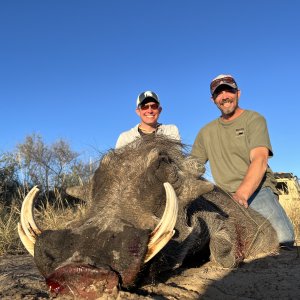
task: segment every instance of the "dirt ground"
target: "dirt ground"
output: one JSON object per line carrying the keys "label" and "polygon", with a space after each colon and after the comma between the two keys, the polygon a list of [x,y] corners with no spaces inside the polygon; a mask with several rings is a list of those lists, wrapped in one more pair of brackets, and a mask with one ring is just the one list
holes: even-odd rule
{"label": "dirt ground", "polygon": [[[161,278],[158,282],[144,286],[132,293],[122,291],[117,294],[104,296],[100,299],[132,299],[136,300],[141,299],[155,299],[159,300],[174,299],[270,299],[300,299],[300,260],[299,256],[300,246],[291,251],[285,250],[281,250],[279,255],[259,259],[245,263],[238,268],[233,270],[219,268],[214,266],[209,262],[198,268],[182,269],[167,275],[169,277]],[[32,257],[28,255],[16,256],[18,255],[9,255],[0,257],[0,299],[72,299],[74,298],[58,297],[48,294],[46,285],[34,265]]]}

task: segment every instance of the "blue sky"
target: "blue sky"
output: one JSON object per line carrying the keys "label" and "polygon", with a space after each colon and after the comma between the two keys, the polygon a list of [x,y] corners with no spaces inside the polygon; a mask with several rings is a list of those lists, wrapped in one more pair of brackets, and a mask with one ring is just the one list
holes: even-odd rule
{"label": "blue sky", "polygon": [[300,2],[296,0],[279,1],[275,0],[230,1],[170,0],[65,0],[23,1],[0,1],[0,90],[1,108],[0,151],[11,151],[29,135],[33,133],[40,134],[48,144],[62,138],[67,140],[73,148],[84,156],[92,155],[95,150],[102,152],[114,146],[119,133],[136,125],[139,120],[135,112],[135,101],[138,94],[145,90],[153,90],[160,96],[163,109],[160,119],[162,123],[178,125],[183,141],[191,146],[200,128],[208,122],[219,116],[219,112],[210,99],[209,86],[211,79],[221,73],[229,73],[235,77],[242,92],[240,107],[258,111],[267,119],[274,155],[269,164],[275,172],[292,172],[300,177],[299,98],[297,89],[300,85]]}

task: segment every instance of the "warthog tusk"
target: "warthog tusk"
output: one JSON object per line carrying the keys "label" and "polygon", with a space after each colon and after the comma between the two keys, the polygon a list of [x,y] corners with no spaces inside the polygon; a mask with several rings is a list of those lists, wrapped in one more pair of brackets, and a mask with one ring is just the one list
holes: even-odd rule
{"label": "warthog tusk", "polygon": [[36,185],[30,191],[25,198],[22,204],[20,219],[21,225],[19,222],[18,225],[18,230],[19,236],[23,244],[28,252],[33,256],[34,256],[34,246],[36,239],[36,238],[41,232],[41,231],[36,224],[34,220],[33,213],[34,207],[33,205],[36,197],[39,192],[39,190]]}
{"label": "warthog tusk", "polygon": [[20,223],[18,223],[18,233],[21,240],[24,246],[29,253],[33,256],[34,256],[34,244],[26,235]]}
{"label": "warthog tusk", "polygon": [[174,228],[176,223],[178,211],[178,203],[176,194],[171,184],[167,182],[164,185],[166,192],[166,207],[162,217],[159,223],[150,235],[150,240],[148,244],[148,250],[144,262],[148,262],[151,259],[167,244],[174,234],[175,232]]}

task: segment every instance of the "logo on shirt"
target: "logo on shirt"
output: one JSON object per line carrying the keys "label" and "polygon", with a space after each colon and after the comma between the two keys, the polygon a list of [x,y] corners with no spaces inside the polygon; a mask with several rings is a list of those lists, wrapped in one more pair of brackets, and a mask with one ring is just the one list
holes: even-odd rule
{"label": "logo on shirt", "polygon": [[245,132],[244,128],[237,128],[236,131],[236,137],[243,136],[244,136],[245,133],[244,130]]}

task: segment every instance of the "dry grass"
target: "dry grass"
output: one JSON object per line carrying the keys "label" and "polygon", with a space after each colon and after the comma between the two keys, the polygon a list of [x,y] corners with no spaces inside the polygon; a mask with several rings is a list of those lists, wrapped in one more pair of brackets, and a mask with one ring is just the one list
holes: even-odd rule
{"label": "dry grass", "polygon": [[35,220],[42,230],[48,229],[61,229],[65,228],[68,223],[76,219],[84,214],[85,209],[85,205],[83,203],[75,206],[73,205],[63,204],[59,199],[54,206],[48,202],[44,205],[42,205],[39,209],[35,209],[35,214],[34,212]]}
{"label": "dry grass", "polygon": [[291,220],[294,226],[296,240],[299,246],[300,242],[300,199],[299,199],[295,201],[291,200],[280,201],[281,204],[285,210],[287,214]]}
{"label": "dry grass", "polygon": [[23,251],[23,246],[18,236],[16,228],[17,228],[17,224],[19,219],[19,212],[18,207],[14,204],[10,207],[6,207],[0,203],[0,255],[7,253],[17,253]]}
{"label": "dry grass", "polygon": [[[0,256],[9,253],[14,254],[26,252],[19,238],[17,230],[17,224],[20,218],[20,201],[15,201],[11,207],[6,207],[0,203]],[[37,223],[41,229],[60,229],[65,228],[66,224],[84,213],[85,209],[85,205],[81,204],[74,206],[64,204],[58,201],[55,206],[48,203],[35,210],[34,214]]]}

